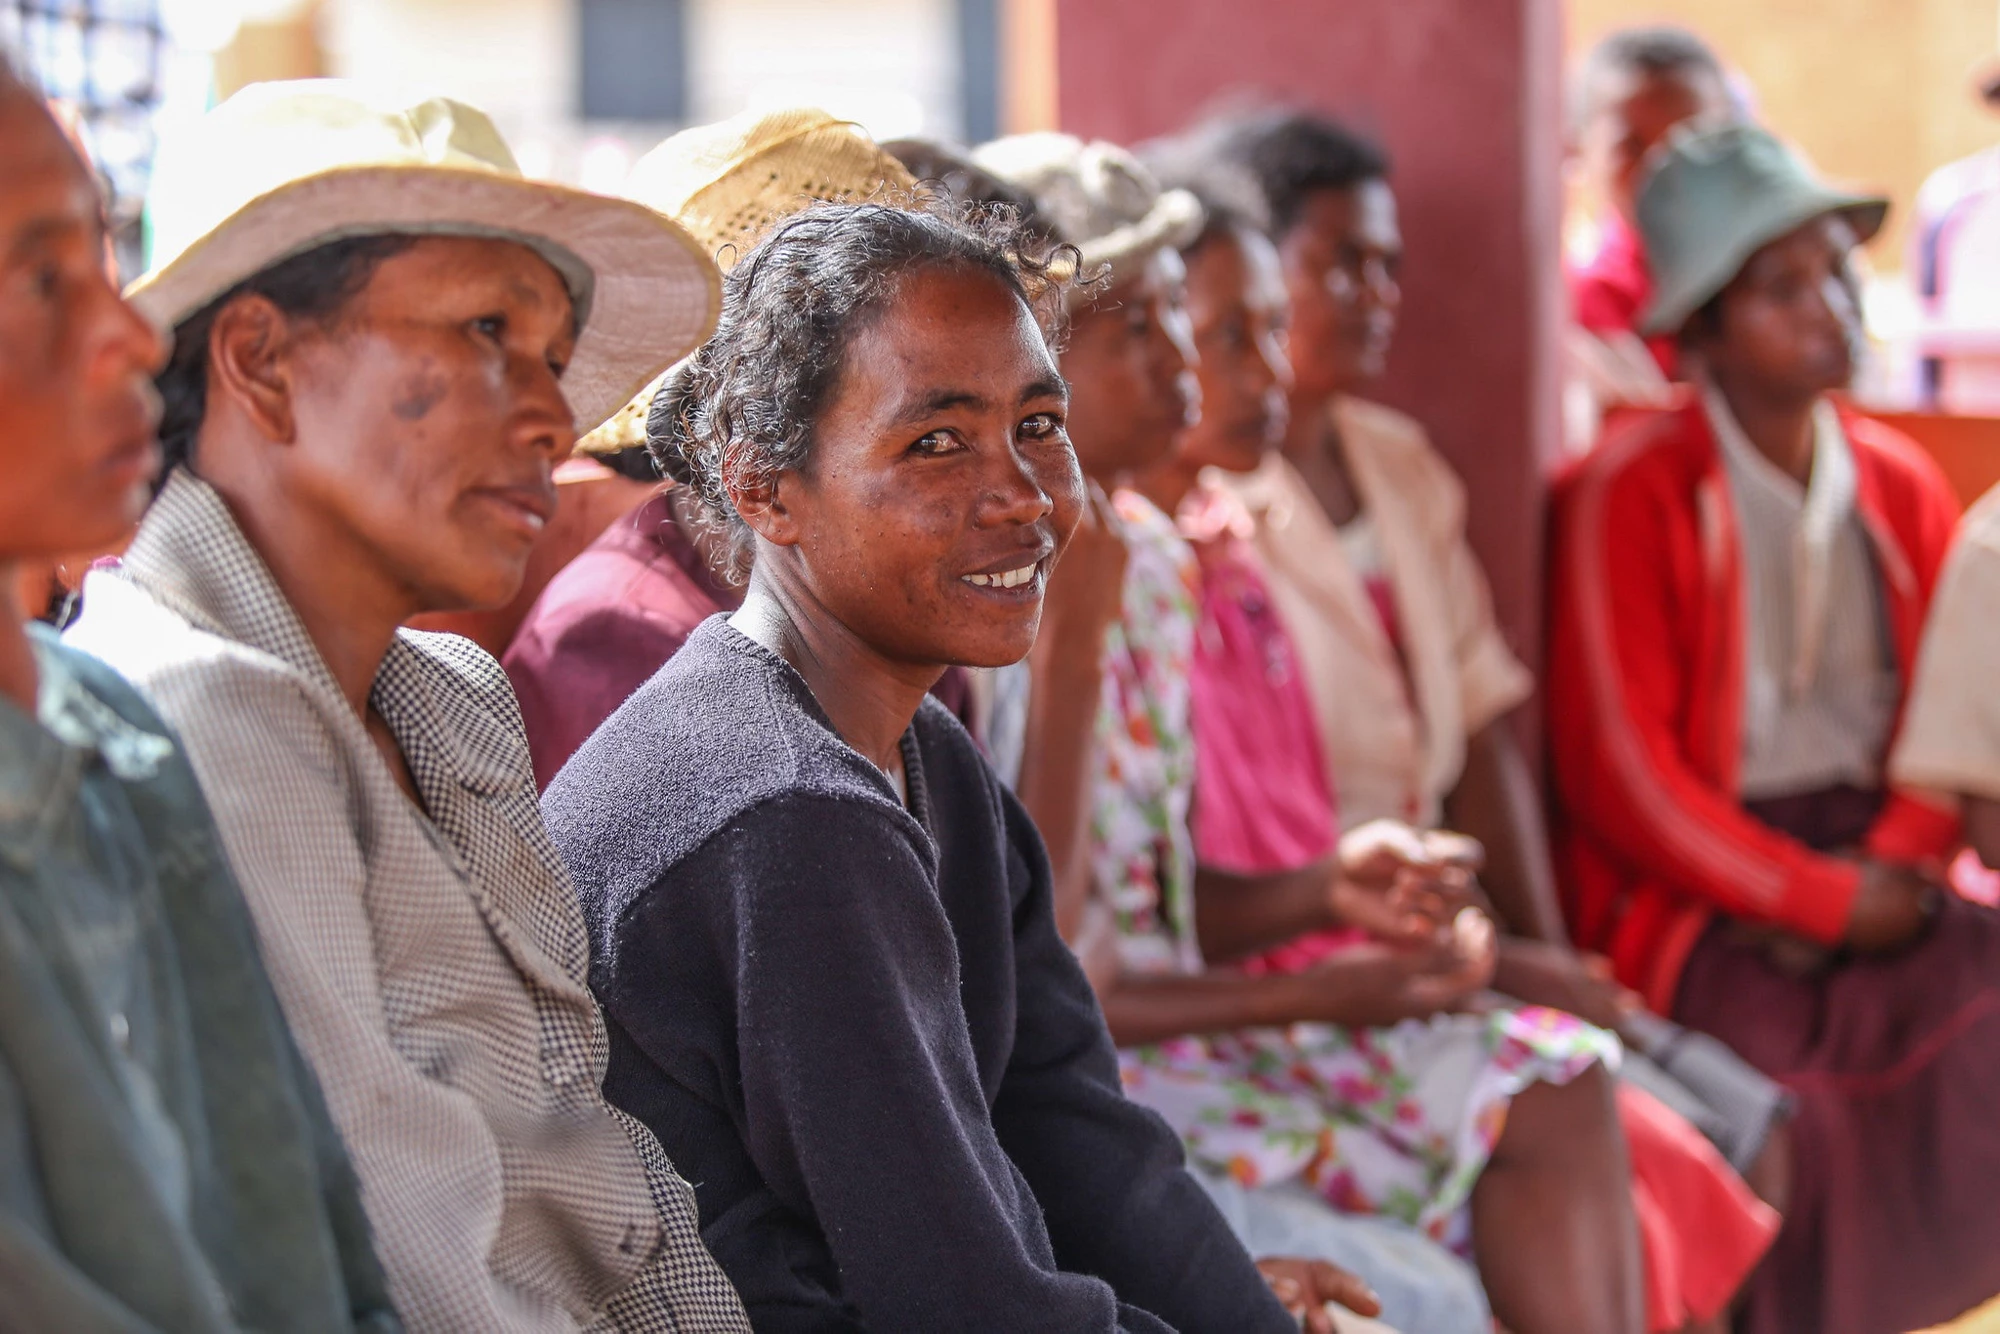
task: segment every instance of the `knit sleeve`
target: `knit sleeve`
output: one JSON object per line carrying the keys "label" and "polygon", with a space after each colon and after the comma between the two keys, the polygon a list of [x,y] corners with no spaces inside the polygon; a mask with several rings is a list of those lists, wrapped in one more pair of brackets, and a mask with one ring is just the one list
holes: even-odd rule
{"label": "knit sleeve", "polygon": [[[985,1327],[1030,1330],[1159,1329],[1141,1312],[1124,1313],[1104,1281],[1058,1270],[1034,1197],[995,1138],[960,997],[957,946],[934,885],[934,852],[915,825],[884,805],[794,792],[765,802],[732,819],[633,903],[614,931],[615,961],[603,999],[644,1055],[665,1064],[690,1043],[689,1016],[646,1001],[646,979],[659,977],[674,932],[702,931],[729,982],[730,1006],[715,1013],[733,1026],[742,1103],[736,1114],[746,1150],[765,1184],[790,1211],[817,1224],[837,1264],[842,1294],[868,1329],[962,1328],[973,1311]],[[692,1036],[713,1051],[729,1047],[728,1035]]]}
{"label": "knit sleeve", "polygon": [[1124,1097],[1111,1040],[1089,982],[1054,925],[1049,862],[1030,818],[1011,793],[1001,793],[1007,824],[1011,882],[1015,885],[1014,927],[1018,1006],[1015,1045],[992,1116],[1002,1142],[1036,1192],[1061,1264],[1107,1278],[1124,1299],[1158,1315],[1179,1330],[1297,1331],[1212,1203],[1187,1171],[1178,1138],[1162,1119]]}

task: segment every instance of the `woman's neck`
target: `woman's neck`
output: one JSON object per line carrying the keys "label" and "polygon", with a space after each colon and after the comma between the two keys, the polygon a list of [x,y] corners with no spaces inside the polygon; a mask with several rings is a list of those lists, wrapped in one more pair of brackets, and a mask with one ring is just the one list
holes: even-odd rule
{"label": "woman's neck", "polygon": [[212,482],[267,567],[356,715],[367,720],[373,684],[398,628],[424,609],[412,593],[375,568],[370,550],[342,526],[322,520],[305,507],[289,504],[280,495],[259,496]]}
{"label": "woman's neck", "polygon": [[13,702],[31,717],[36,715],[38,704],[39,674],[34,653],[25,629],[26,615],[19,598],[20,566],[12,562],[0,563],[0,637],[0,694]]}
{"label": "woman's neck", "polygon": [[1768,461],[1804,485],[1811,477],[1815,441],[1814,414],[1819,397],[1815,395],[1801,400],[1794,396],[1776,396],[1761,392],[1722,373],[1711,372],[1711,379],[1746,438]]}
{"label": "woman's neck", "polygon": [[1283,452],[1320,505],[1328,521],[1336,527],[1344,526],[1359,515],[1364,505],[1349,468],[1346,449],[1332,407],[1333,397],[1319,400],[1316,409],[1296,403]]}
{"label": "woman's neck", "polygon": [[782,658],[800,673],[836,731],[847,744],[885,772],[901,771],[900,743],[924,697],[942,674],[942,667],[918,667],[894,662],[859,638],[795,581],[767,575],[761,563],[754,567],[743,606],[729,618],[731,626]]}
{"label": "woman's neck", "polygon": [[1281,452],[1295,464],[1314,458],[1327,450],[1330,439],[1337,450],[1337,434],[1331,427],[1331,406],[1339,394],[1330,393],[1306,398],[1293,395],[1290,400],[1288,425]]}
{"label": "woman's neck", "polygon": [[1192,464],[1175,455],[1131,478],[1131,487],[1149,500],[1168,516],[1176,515],[1182,502],[1198,483],[1200,467]]}

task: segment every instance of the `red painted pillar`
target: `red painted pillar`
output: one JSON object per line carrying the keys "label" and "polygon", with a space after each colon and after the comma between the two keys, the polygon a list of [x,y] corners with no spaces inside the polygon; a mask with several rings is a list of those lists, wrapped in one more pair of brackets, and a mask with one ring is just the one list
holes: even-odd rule
{"label": "red painted pillar", "polygon": [[1467,483],[1472,541],[1486,565],[1509,639],[1529,663],[1539,662],[1542,524],[1546,469],[1559,447],[1561,49],[1560,0],[1056,0],[1057,114],[1067,131],[1129,143],[1176,129],[1219,99],[1255,95],[1310,103],[1378,136],[1391,152],[1407,245],[1402,327],[1381,398],[1421,419]]}

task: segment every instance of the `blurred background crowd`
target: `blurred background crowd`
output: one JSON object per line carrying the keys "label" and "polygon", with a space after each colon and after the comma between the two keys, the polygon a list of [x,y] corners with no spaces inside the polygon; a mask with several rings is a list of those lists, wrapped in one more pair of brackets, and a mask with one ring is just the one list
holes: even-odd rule
{"label": "blurred background crowd", "polygon": [[1575,310],[1562,278],[1599,254],[1615,207],[1601,187],[1617,151],[1579,121],[1583,57],[1610,32],[1668,24],[1698,36],[1721,61],[1728,95],[1832,178],[1888,194],[1895,207],[1860,261],[1869,348],[1856,393],[1927,445],[1967,502],[2000,474],[2000,425],[2000,298],[2000,118],[1987,98],[1999,67],[1992,0],[1843,0],[1813,5],[1697,0],[1508,0],[1471,7],[1440,0],[1380,5],[1323,0],[1110,4],[1087,0],[245,0],[5,0],[0,22],[50,89],[74,107],[113,195],[120,270],[133,277],[145,267],[141,206],[154,155],[207,107],[252,81],[331,75],[455,96],[490,112],[527,174],[617,192],[644,151],[678,127],[786,105],[819,105],[886,140],[917,135],[963,143],[1045,127],[1129,143],[1178,129],[1206,110],[1250,97],[1296,100],[1332,113],[1384,143],[1395,163],[1404,234],[1419,263],[1405,285],[1398,349],[1380,397],[1422,418],[1442,452],[1486,500],[1469,520],[1511,644],[1533,662],[1538,630],[1540,481],[1566,448],[1588,447],[1598,405],[1565,324]]}
{"label": "blurred background crowd", "polygon": [[[1633,1146],[1629,1210],[1646,1244],[1648,1328],[1778,1334],[1799,1308],[1767,1294],[1729,1306],[1788,1212],[1825,1235],[1767,1262],[1754,1287],[1825,1299],[1822,1329],[1876,1327],[1842,1306],[1841,1252],[1897,1230],[1896,1208],[1869,1209],[1868,1180],[1961,1144],[1972,1156],[1909,1172],[1919,1227],[1972,1247],[1992,1229],[1952,1216],[1983,1169],[1989,960],[1999,956],[2000,786],[1992,753],[1967,762],[1976,782],[1905,760],[1895,782],[1942,798],[1920,818],[1890,788],[1886,757],[1930,590],[1959,512],[2000,481],[2000,16],[1991,0],[1395,0],[0,0],[0,40],[22,55],[101,177],[115,268],[128,280],[175,259],[171,220],[211,209],[204,117],[252,84],[323,77],[458,99],[488,112],[527,176],[650,201],[685,221],[720,148],[743,189],[793,107],[823,108],[813,133],[863,142],[867,182],[979,180],[1109,266],[1109,297],[1057,352],[1079,403],[1092,403],[1095,340],[1124,323],[1171,346],[1223,287],[1249,312],[1265,380],[1231,389],[1229,358],[1203,349],[1202,409],[1219,421],[1239,389],[1267,454],[1292,420],[1285,462],[1207,458],[1177,353],[1154,437],[1187,436],[1183,457],[1142,468],[1079,448],[1115,539],[1098,544],[1106,626],[1092,622],[1088,704],[1163,687],[1180,705],[1179,754],[1239,760],[1244,809],[1270,817],[1286,744],[1320,727],[1346,833],[1382,819],[1476,835],[1508,944],[1479,944],[1496,991],[1599,1023],[1669,1070],[1656,1094],[1636,1058],[1599,1130]],[[568,728],[584,667],[537,646],[622,531],[696,529],[653,471],[644,395],[554,472],[565,499],[511,604],[423,623],[464,633],[506,663],[543,788],[633,686],[622,678]],[[1097,883],[1126,829],[1074,798],[1036,800],[1036,757],[1063,695],[1052,649],[1013,679],[1043,713],[1011,722],[1005,677],[952,675],[938,692],[966,720],[1053,850],[1059,921],[1127,1055],[1126,1092],[1163,1112],[1198,1156],[1219,1112],[1173,1107],[1178,1083],[1241,1092],[1224,1043],[1195,1071],[1185,1053],[1220,1021],[1156,1030],[1138,1021],[1147,939],[1117,903],[1123,962],[1092,958],[1091,918],[1064,914],[1066,873]],[[1779,426],[1753,415],[1766,371],[1758,324],[1799,284],[1784,264],[1813,266],[1818,315],[1857,313],[1861,340]],[[1945,754],[1974,724],[1984,607],[1963,593],[1926,659],[1954,668],[1914,732]],[[1711,471],[1662,524],[1636,500],[1667,483],[1627,465],[1643,432],[1681,430]],[[1159,922],[1231,860],[1151,831],[1137,853]],[[1107,792],[1130,780],[1118,736],[1150,764],[1173,748],[1107,703],[1072,766]],[[1510,1039],[1553,1087],[1595,1061],[1594,1037],[1543,1028]],[[1908,1003],[1908,1030],[1853,1032],[1749,999],[1788,988],[1861,1020]],[[1955,1292],[1943,1312],[1993,1290],[1945,1243],[1903,1285]],[[1218,769],[1175,777],[1160,817],[1180,835],[1211,816]],[[1901,1121],[1843,1082],[1859,1066],[1891,1083],[1934,1061]],[[1294,713],[1276,726],[1234,693],[1195,698],[1242,666]],[[27,603],[70,616],[79,569],[29,570]],[[1795,1095],[1806,1099],[1804,1169],[1771,1181]],[[1716,1037],[1717,1088],[1674,1091],[1706,1074],[1666,1016]],[[1172,621],[1188,631],[1178,676],[1140,640]],[[1537,1271],[1482,1256],[1495,1309],[1523,1301],[1502,1286]],[[1212,646],[1217,606],[1241,616],[1243,663]],[[1699,597],[1727,561],[1752,591],[1740,601]],[[1304,873],[1290,866],[1219,872],[1237,890]],[[1741,541],[1712,524],[1721,486],[1744,513]],[[1535,779],[1546,758],[1562,798],[1545,824]],[[1715,705],[1710,655],[1749,693]],[[1337,1212],[1395,1213],[1357,1185]],[[864,197],[814,178],[789,196]],[[1440,1214],[1406,1220],[1463,1250]],[[1091,196],[1121,173],[1143,199]],[[1853,902],[1904,909],[1892,931],[1875,920]],[[2000,499],[1974,511],[1973,534],[2000,523]],[[1138,436],[1143,393],[1113,414]],[[1323,573],[1352,564],[1358,579],[1330,594]],[[1325,277],[1299,280],[1324,233]],[[1201,467],[1256,475],[1219,490]],[[1800,446],[1772,475],[1773,436]],[[1168,554],[1148,568],[1149,522]],[[1273,575],[1252,589],[1232,560]],[[1788,191],[1812,206],[1776,219]]]}

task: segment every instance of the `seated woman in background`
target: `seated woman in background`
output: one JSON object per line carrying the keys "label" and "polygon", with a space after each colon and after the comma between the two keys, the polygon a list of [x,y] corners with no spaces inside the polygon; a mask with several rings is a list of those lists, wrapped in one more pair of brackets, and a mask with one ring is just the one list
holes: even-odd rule
{"label": "seated woman in background", "polygon": [[[994,777],[961,726],[924,694],[948,663],[993,666],[1023,657],[1034,640],[1045,579],[1075,524],[1083,489],[1065,431],[1066,394],[1036,317],[1060,306],[1061,276],[1000,222],[961,223],[937,213],[855,205],[817,207],[781,226],[730,273],[719,331],[654,403],[651,438],[693,476],[705,509],[731,532],[751,575],[742,610],[710,621],[577,752],[544,799],[552,831],[575,873],[595,942],[593,983],[613,1026],[609,1095],[656,1130],[695,1179],[708,1240],[762,1329],[1281,1330],[1296,1327],[1183,1166],[1172,1134],[1121,1096],[1112,1049],[1084,976],[1055,929],[1047,857],[1025,813]],[[1301,1266],[1288,1279],[1337,1296],[1325,1266]]]}
{"label": "seated woman in background", "polygon": [[[1638,1259],[1623,1154],[1601,1059],[1616,1050],[1609,1036],[1551,1010],[1445,1016],[1484,988],[1493,967],[1491,926],[1474,910],[1450,922],[1399,924],[1397,942],[1364,941],[1302,974],[1258,976],[1204,966],[1195,905],[1211,894],[1256,896],[1295,930],[1340,923],[1340,904],[1366,901],[1368,839],[1336,850],[1327,827],[1314,864],[1279,876],[1237,877],[1195,865],[1189,830],[1196,761],[1189,711],[1201,577],[1194,557],[1163,512],[1135,490],[1115,495],[1116,525],[1129,551],[1122,613],[1106,638],[1090,811],[1094,888],[1115,924],[1114,963],[1099,972],[1099,997],[1119,1045],[1128,1093],[1173,1123],[1253,1250],[1275,1236],[1337,1256],[1353,1234],[1344,1213],[1385,1213],[1475,1253],[1496,1315],[1519,1334],[1562,1329],[1640,1329]],[[985,145],[979,161],[1034,194],[1042,219],[1110,269],[1110,289],[1080,316],[1062,361],[1083,469],[1108,486],[1156,466],[1188,422],[1189,349],[1177,244],[1201,229],[1200,207],[1183,191],[1160,192],[1147,170],[1118,148],[1038,134]],[[1485,1327],[1484,1313],[1455,1304],[1461,1289],[1420,1253],[1405,1254],[1425,1277],[1359,1271],[1382,1291],[1389,1319],[1426,1331]]]}
{"label": "seated woman in background", "polygon": [[1750,1329],[1872,1334],[1944,1321],[2000,1289],[2000,1147],[1988,1111],[2000,1098],[2000,915],[1941,892],[1931,869],[1954,837],[1950,814],[1892,789],[1883,773],[1925,611],[1956,515],[1948,485],[1913,443],[1828,398],[1847,384],[1857,332],[1847,253],[1881,224],[1887,203],[1830,190],[1764,130],[1676,131],[1640,189],[1636,211],[1658,282],[1646,329],[1677,334],[1703,374],[1686,404],[1620,425],[1558,488],[1552,570],[1549,728],[1581,939],[1613,957],[1623,978],[1676,1020],[1719,1037],[1795,1094],[1796,1175],[1784,1230],[1751,1287]]}
{"label": "seated woman in background", "polygon": [[[1336,783],[1327,772],[1302,668],[1252,539],[1254,526],[1221,477],[1255,471],[1284,438],[1290,365],[1281,346],[1289,300],[1256,187],[1200,143],[1183,141],[1149,148],[1164,175],[1202,198],[1209,222],[1183,250],[1202,401],[1200,420],[1182,432],[1174,454],[1144,474],[1137,485],[1164,508],[1172,507],[1202,570],[1190,707],[1195,753],[1193,847],[1213,892],[1196,891],[1196,916],[1205,953],[1213,962],[1241,958],[1252,971],[1299,972],[1367,937],[1354,929],[1305,930],[1315,905],[1228,891],[1215,872],[1241,878],[1294,874],[1325,858],[1337,840]],[[1656,1331],[1711,1328],[1767,1248],[1779,1221],[1689,1123],[1640,1089],[1621,1079],[1618,1110],[1631,1149],[1634,1195],[1646,1263],[1647,1327]]]}

